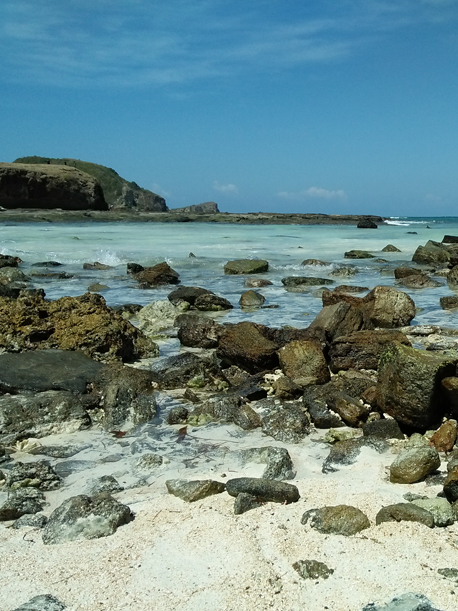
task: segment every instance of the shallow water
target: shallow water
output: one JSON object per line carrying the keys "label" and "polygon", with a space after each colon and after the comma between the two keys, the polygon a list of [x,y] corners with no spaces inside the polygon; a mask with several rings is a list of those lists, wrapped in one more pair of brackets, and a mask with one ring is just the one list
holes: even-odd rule
{"label": "shallow water", "polygon": [[[247,319],[276,327],[287,325],[306,327],[321,309],[320,291],[314,288],[305,293],[290,293],[284,289],[280,279],[293,274],[331,278],[330,273],[341,265],[356,265],[358,273],[347,278],[333,278],[334,285],[349,284],[372,288],[379,284],[394,285],[393,269],[398,265],[410,262],[416,247],[430,239],[440,242],[445,234],[458,234],[458,219],[416,219],[398,218],[390,221],[376,230],[362,230],[352,226],[326,225],[264,225],[260,226],[200,223],[78,223],[54,224],[50,223],[0,224],[0,253],[20,256],[24,262],[20,268],[26,273],[45,271],[41,268],[31,267],[33,263],[52,260],[62,263],[61,267],[47,270],[53,272],[65,271],[75,275],[72,279],[62,280],[34,277],[32,286],[44,288],[49,299],[83,294],[91,283],[100,283],[110,287],[101,292],[109,305],[136,303],[143,305],[165,298],[170,291],[170,287],[147,290],[139,289],[136,282],[126,274],[126,262],[137,262],[145,266],[166,260],[179,274],[182,285],[201,286],[229,299],[235,308],[221,317],[229,323]],[[273,285],[258,290],[266,297],[266,305],[278,305],[278,309],[261,309],[254,312],[242,312],[238,306],[239,297],[246,289],[244,285],[245,277],[224,275],[223,266],[229,260],[239,258],[260,258],[269,260],[270,270],[262,276],[272,281]],[[439,304],[439,297],[453,293],[442,278],[443,287],[431,289],[412,290],[400,288],[412,296],[419,311],[412,324],[433,324],[455,327],[458,323],[458,314],[443,311]],[[344,253],[352,249],[367,250],[388,262],[382,263],[372,260],[350,260],[344,258]],[[111,265],[112,269],[104,271],[82,270],[83,263],[95,261]],[[302,260],[314,258],[330,263],[326,266],[302,266]],[[398,247],[402,253],[381,253],[382,248],[390,243]]]}

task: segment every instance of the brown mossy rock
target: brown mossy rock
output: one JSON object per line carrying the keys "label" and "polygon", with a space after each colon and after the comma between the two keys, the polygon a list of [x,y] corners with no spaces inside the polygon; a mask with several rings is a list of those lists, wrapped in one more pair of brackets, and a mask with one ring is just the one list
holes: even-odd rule
{"label": "brown mossy rock", "polygon": [[377,369],[379,358],[388,346],[395,342],[409,346],[411,346],[410,342],[402,332],[382,329],[384,330],[369,330],[358,331],[345,336],[340,336],[333,341],[329,349],[328,357],[330,361],[330,368],[333,373],[337,373],[341,370],[358,369]]}
{"label": "brown mossy rock", "polygon": [[348,426],[355,427],[361,427],[362,425],[367,419],[370,412],[370,408],[368,408],[361,402],[341,392],[340,394],[336,395],[333,404],[333,409],[342,419]]}
{"label": "brown mossy rock", "polygon": [[323,384],[330,380],[330,373],[322,350],[319,342],[311,340],[297,340],[288,343],[278,351],[280,366],[284,373],[298,385]]}
{"label": "brown mossy rock", "polygon": [[446,402],[452,416],[456,418],[458,417],[458,378],[454,375],[449,377],[442,379],[441,385],[446,398]]}
{"label": "brown mossy rock", "polygon": [[224,327],[216,322],[212,319],[206,316],[197,314],[181,314],[175,320],[175,325],[178,329],[177,335],[182,345],[190,347],[208,348],[216,348],[221,336],[224,331]]}
{"label": "brown mossy rock", "polygon": [[400,279],[411,276],[416,275],[421,275],[424,273],[421,269],[405,266],[400,266],[395,269],[394,272],[395,279]]}
{"label": "brown mossy rock", "polygon": [[170,284],[177,284],[180,282],[178,273],[169,266],[167,262],[163,262],[153,266],[144,268],[133,276],[140,284],[141,288],[150,288],[152,287]]}
{"label": "brown mossy rock", "polygon": [[217,356],[225,362],[229,364],[234,364],[252,373],[272,369],[278,365],[278,358],[277,351],[279,347],[278,344],[266,338],[265,333],[265,326],[247,322],[240,322],[226,329],[221,336],[217,350]]}
{"label": "brown mossy rock", "polygon": [[449,310],[458,309],[458,296],[445,296],[440,298],[440,305],[443,310]]}
{"label": "brown mossy rock", "polygon": [[73,167],[42,164],[0,163],[0,205],[8,209],[25,208],[36,208],[41,209],[60,208],[64,210],[109,210],[101,186],[97,180],[88,174]]}
{"label": "brown mossy rock", "polygon": [[310,526],[315,529],[324,534],[338,534],[346,536],[351,536],[371,526],[368,518],[362,511],[355,507],[346,505],[339,505],[337,506],[327,506],[317,509],[312,509],[304,513],[301,520],[301,524],[307,524],[310,519]]}
{"label": "brown mossy rock", "polygon": [[380,409],[394,418],[401,424],[420,430],[424,429],[435,424],[440,420],[447,408],[446,399],[441,383],[442,380],[454,374],[456,370],[456,359],[419,350],[400,344],[392,344],[381,356],[378,368],[377,397],[377,404]]}
{"label": "brown mossy rock", "polygon": [[418,522],[430,528],[434,528],[434,520],[433,516],[430,512],[423,508],[410,503],[399,503],[383,507],[376,515],[376,525],[379,525],[385,522],[396,522],[407,521]]}
{"label": "brown mossy rock", "polygon": [[417,263],[424,264],[440,265],[449,263],[451,256],[446,245],[429,240],[424,246],[418,246],[412,258],[412,261]]}
{"label": "brown mossy rock", "polygon": [[442,286],[442,283],[432,279],[426,274],[422,273],[420,274],[416,274],[404,277],[398,281],[398,284],[402,285],[408,288],[418,289],[431,288],[436,288]]}
{"label": "brown mossy rock", "polygon": [[20,295],[17,300],[0,297],[0,349],[13,352],[42,349],[57,348],[64,350],[78,350],[98,361],[129,361],[148,356],[157,356],[158,350],[157,345],[127,321],[119,314],[107,306],[103,296],[87,293],[78,297],[64,297],[57,300],[48,302],[39,294],[28,294]]}
{"label": "brown mossy rock", "polygon": [[430,445],[435,448],[439,452],[448,452],[452,450],[454,446],[458,436],[457,424],[456,420],[448,420],[441,425],[435,432],[430,439]]}
{"label": "brown mossy rock", "polygon": [[383,248],[382,251],[383,252],[401,252],[401,250],[395,246],[391,244],[389,244]]}
{"label": "brown mossy rock", "polygon": [[[325,303],[323,308],[309,326],[308,330],[313,333],[319,334],[321,333],[328,342],[332,342],[336,337],[349,335],[364,328],[364,322],[363,315],[359,308],[344,300],[339,300],[334,303],[330,304]],[[323,296],[324,303],[324,296],[328,294],[335,294],[328,291],[324,291]],[[340,293],[339,296],[351,297],[343,293]]]}

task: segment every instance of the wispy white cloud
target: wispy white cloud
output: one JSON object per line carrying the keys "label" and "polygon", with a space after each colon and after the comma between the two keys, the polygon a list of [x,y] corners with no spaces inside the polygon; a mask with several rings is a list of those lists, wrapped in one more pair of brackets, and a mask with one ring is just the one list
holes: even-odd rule
{"label": "wispy white cloud", "polygon": [[225,184],[221,184],[217,181],[214,181],[213,186],[215,190],[225,194],[229,194],[238,195],[239,193],[237,186],[231,183]]}
{"label": "wispy white cloud", "polygon": [[284,199],[293,200],[320,199],[329,200],[345,200],[348,198],[344,190],[330,190],[318,187],[310,187],[310,188],[297,192],[289,192],[285,191],[277,193],[277,196]]}
{"label": "wispy white cloud", "polygon": [[434,21],[439,16],[458,17],[457,0],[331,0],[311,6],[298,4],[294,10],[288,10],[280,0],[260,0],[252,4],[239,0],[168,0],[64,0],[3,0],[0,4],[0,45],[3,79],[22,82],[26,80],[61,86],[97,85],[130,86],[184,84],[203,79],[225,78],[249,72],[268,72],[304,65],[345,59],[377,35],[426,20]]}

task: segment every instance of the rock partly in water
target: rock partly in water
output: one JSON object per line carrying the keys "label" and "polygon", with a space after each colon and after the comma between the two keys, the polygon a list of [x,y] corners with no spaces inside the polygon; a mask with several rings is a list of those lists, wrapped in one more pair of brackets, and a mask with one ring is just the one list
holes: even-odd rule
{"label": "rock partly in water", "polygon": [[370,527],[370,523],[366,515],[359,509],[352,506],[344,505],[326,506],[321,508],[308,510],[302,516],[301,523],[305,525],[309,523],[311,527],[324,534],[337,534],[347,536],[351,536],[365,529]]}
{"label": "rock partly in water", "polygon": [[344,253],[344,257],[346,258],[353,259],[368,259],[375,258],[375,255],[373,255],[369,252],[368,251],[353,249],[355,250],[351,250]]}
{"label": "rock partly in water", "polygon": [[383,252],[401,252],[401,250],[395,246],[391,244],[389,244],[383,248],[382,251]]}
{"label": "rock partly in water", "polygon": [[209,496],[222,493],[225,489],[225,485],[224,483],[212,480],[197,480],[193,481],[183,480],[166,480],[166,486],[169,493],[182,499],[187,502],[194,502],[200,500]]}
{"label": "rock partly in water", "polygon": [[134,277],[139,283],[141,288],[152,288],[159,286],[170,284],[177,284],[180,282],[178,273],[169,266],[165,261],[156,265],[150,267],[144,268],[136,273],[134,273]]}
{"label": "rock partly in water", "polygon": [[360,220],[357,224],[357,228],[370,229],[374,229],[378,228],[377,224],[369,218],[365,218]]}
{"label": "rock partly in water", "polygon": [[92,539],[112,535],[119,526],[129,523],[133,519],[133,515],[129,507],[120,503],[108,494],[100,493],[91,497],[83,495],[74,496],[66,500],[52,512],[44,529],[42,537],[44,544],[55,544],[84,539]]}
{"label": "rock partly in water", "polygon": [[261,294],[252,290],[250,290],[243,293],[240,298],[239,303],[242,308],[258,308],[262,306],[265,302],[265,297]]}
{"label": "rock partly in water", "polygon": [[255,274],[265,272],[267,272],[269,268],[269,263],[265,260],[239,259],[241,260],[235,260],[229,261],[225,264],[224,269],[224,273],[229,275],[248,274]]}

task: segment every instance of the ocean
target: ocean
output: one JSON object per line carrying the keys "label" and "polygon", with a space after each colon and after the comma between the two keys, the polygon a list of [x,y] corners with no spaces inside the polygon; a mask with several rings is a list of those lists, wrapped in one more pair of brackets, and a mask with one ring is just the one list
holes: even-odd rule
{"label": "ocean", "polygon": [[[169,286],[148,290],[140,289],[136,281],[126,273],[126,264],[133,261],[147,267],[166,260],[179,274],[182,285],[203,287],[229,299],[235,308],[219,316],[219,322],[235,322],[248,320],[274,327],[289,325],[300,328],[307,327],[321,309],[321,289],[315,286],[303,293],[287,292],[280,281],[283,277],[296,275],[315,276],[334,279],[334,285],[347,284],[371,288],[378,285],[395,285],[393,268],[409,263],[417,246],[430,240],[441,241],[445,234],[458,235],[458,218],[421,218],[400,217],[392,218],[375,230],[365,230],[345,225],[243,225],[200,223],[42,223],[0,223],[0,253],[18,256],[25,262],[20,267],[26,274],[42,272],[44,268],[34,267],[34,263],[52,261],[63,263],[61,267],[47,269],[51,272],[69,272],[73,278],[61,279],[32,276],[31,286],[44,288],[47,298],[53,300],[66,295],[75,296],[83,294],[92,283],[100,283],[107,286],[101,293],[110,307],[132,302],[143,305],[165,298],[173,288]],[[262,275],[274,284],[258,290],[266,297],[265,306],[277,306],[248,312],[240,310],[239,299],[245,289],[245,276],[225,276],[223,268],[226,261],[241,258],[267,259],[270,271]],[[451,327],[458,326],[458,312],[442,311],[439,302],[440,297],[453,294],[444,278],[439,277],[442,287],[413,290],[398,287],[413,297],[418,312],[412,324],[429,324]],[[344,258],[344,253],[352,249],[369,250],[377,259],[351,260]],[[357,273],[348,277],[333,277],[331,273],[342,265],[355,267]],[[96,261],[110,265],[112,269],[101,271],[83,270],[83,263]],[[305,266],[301,263],[309,257],[327,262],[326,266]],[[388,244],[394,244],[402,252],[388,253],[380,252]]]}

